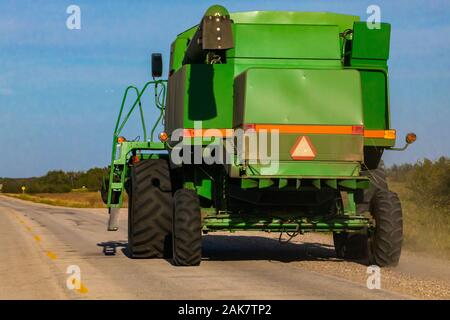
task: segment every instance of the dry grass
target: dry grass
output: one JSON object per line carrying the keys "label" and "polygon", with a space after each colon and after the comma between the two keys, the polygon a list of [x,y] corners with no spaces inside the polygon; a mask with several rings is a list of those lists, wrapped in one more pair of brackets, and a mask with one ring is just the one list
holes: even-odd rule
{"label": "dry grass", "polygon": [[[70,192],[68,193],[47,193],[28,195],[30,194],[5,194],[7,195],[16,198],[29,201],[51,205],[60,206],[79,208],[106,208],[101,199],[100,192]],[[124,206],[126,207],[127,199],[125,194],[124,202]]]}
{"label": "dry grass", "polygon": [[402,203],[404,219],[404,246],[410,250],[433,254],[433,255],[450,257],[450,208],[442,207],[437,207],[423,206],[414,199],[411,191],[407,189],[403,183],[389,181],[390,189],[398,193]]}

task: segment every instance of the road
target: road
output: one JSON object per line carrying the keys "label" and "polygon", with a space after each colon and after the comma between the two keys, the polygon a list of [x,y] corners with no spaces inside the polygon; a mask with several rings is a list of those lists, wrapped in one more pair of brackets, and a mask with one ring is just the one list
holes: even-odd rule
{"label": "road", "polygon": [[[292,243],[280,244],[277,235],[258,233],[217,234],[204,236],[203,247],[204,259],[200,267],[173,267],[168,260],[134,260],[127,257],[127,230],[126,211],[122,214],[120,231],[107,233],[105,224],[107,219],[106,209],[79,209],[47,206],[0,196],[0,299],[398,299],[421,298],[450,298],[450,291],[448,263],[437,264],[437,278],[425,278],[417,272],[410,273],[402,262],[398,268],[382,271],[382,289],[369,290],[366,285],[367,267],[355,262],[346,262],[335,258],[333,248],[327,239],[312,235],[296,239]],[[68,266],[78,266],[81,282],[72,290],[67,288]],[[425,269],[415,262],[416,269]]]}

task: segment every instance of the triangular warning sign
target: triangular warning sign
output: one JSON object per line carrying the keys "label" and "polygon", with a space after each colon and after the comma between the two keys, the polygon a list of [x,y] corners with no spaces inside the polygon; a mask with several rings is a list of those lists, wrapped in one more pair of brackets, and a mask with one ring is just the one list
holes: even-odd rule
{"label": "triangular warning sign", "polygon": [[290,152],[292,159],[297,160],[313,160],[316,156],[316,150],[308,136],[300,136],[296,141],[296,142],[291,149]]}

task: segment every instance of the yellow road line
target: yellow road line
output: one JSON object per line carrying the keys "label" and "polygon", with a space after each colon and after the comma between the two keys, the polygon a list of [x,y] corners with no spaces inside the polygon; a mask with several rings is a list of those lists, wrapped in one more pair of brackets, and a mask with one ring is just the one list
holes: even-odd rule
{"label": "yellow road line", "polygon": [[[27,225],[27,223],[21,218],[16,214],[15,213],[15,218],[23,225],[25,229],[33,235],[33,239],[37,242],[40,243],[42,239],[39,235],[33,233],[33,229]],[[89,291],[87,287],[81,282],[76,290],[77,291],[82,294],[87,294]],[[45,251],[46,256],[52,260],[56,260],[57,256],[54,252],[50,251]],[[77,280],[75,278],[73,284],[75,284]]]}
{"label": "yellow road line", "polygon": [[55,260],[57,259],[57,255],[53,252],[51,251],[47,251],[46,254],[51,260]]}
{"label": "yellow road line", "polygon": [[89,292],[88,288],[80,281],[79,285],[78,282],[79,280],[77,278],[73,278],[72,280],[72,283],[75,287],[79,287],[75,290],[78,291],[80,293],[85,294]]}
{"label": "yellow road line", "polygon": [[80,285],[80,288],[76,290],[80,293],[83,294],[87,294],[89,290],[88,289],[82,282]]}

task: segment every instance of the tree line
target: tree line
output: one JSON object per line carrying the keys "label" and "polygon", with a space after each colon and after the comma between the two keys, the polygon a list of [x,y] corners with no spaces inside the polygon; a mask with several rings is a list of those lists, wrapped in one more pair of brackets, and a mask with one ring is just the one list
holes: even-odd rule
{"label": "tree line", "polygon": [[0,178],[0,185],[2,185],[2,192],[7,193],[22,193],[22,186],[25,186],[25,193],[60,193],[69,192],[75,189],[85,189],[91,191],[99,191],[102,184],[102,177],[109,174],[108,167],[103,168],[93,168],[87,171],[67,172],[60,170],[49,171],[46,175],[40,177],[24,178]]}
{"label": "tree line", "polygon": [[[442,157],[434,161],[425,159],[414,164],[409,164],[393,165],[387,169],[387,175],[392,180],[404,183],[407,188],[411,190],[416,201],[426,204],[438,205],[446,207],[450,206],[450,158],[446,157]],[[71,190],[85,188],[90,191],[99,191],[101,188],[103,176],[107,176],[109,172],[108,167],[104,168],[93,168],[87,171],[69,172],[65,172],[61,170],[50,171],[45,175],[41,177],[26,178],[22,179],[4,178],[0,178],[0,183],[2,186],[2,192],[7,193],[21,193],[24,185],[26,189],[25,193],[59,193],[70,192]]]}

